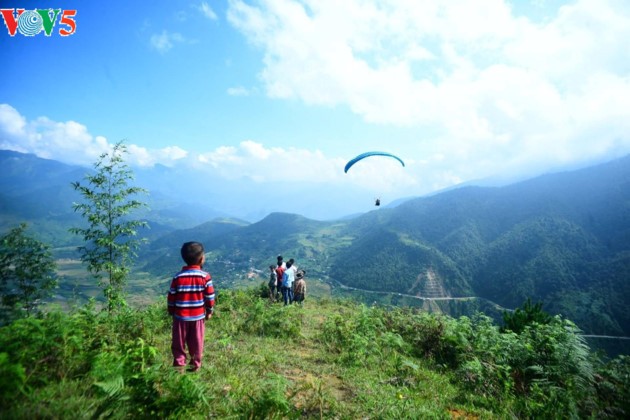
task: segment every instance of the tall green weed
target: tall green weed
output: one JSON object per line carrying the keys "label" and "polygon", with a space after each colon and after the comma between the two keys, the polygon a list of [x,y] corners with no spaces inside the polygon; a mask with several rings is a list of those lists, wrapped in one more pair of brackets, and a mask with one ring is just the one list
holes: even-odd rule
{"label": "tall green weed", "polygon": [[603,418],[626,418],[630,417],[630,356],[623,355],[601,365],[598,369],[595,375],[595,386],[599,403],[599,415]]}
{"label": "tall green weed", "polygon": [[221,295],[220,307],[212,320],[213,326],[213,332],[216,338],[221,339],[237,336],[242,333],[255,335],[263,337],[272,337],[292,339],[299,339],[303,318],[302,309],[295,305],[284,306],[280,303],[271,303],[267,300],[260,297],[257,289],[232,291]]}
{"label": "tall green weed", "polygon": [[368,364],[372,358],[376,355],[376,347],[375,343],[377,335],[378,326],[374,323],[374,316],[369,308],[361,305],[357,311],[349,311],[335,314],[327,318],[322,328],[320,336],[320,340],[325,347],[331,352],[338,355],[338,359],[340,363],[351,365],[358,364]]}
{"label": "tall green weed", "polygon": [[466,408],[455,413],[488,413],[503,417],[530,418],[627,418],[630,398],[630,358],[624,356],[604,364],[589,350],[574,323],[555,316],[548,324],[529,323],[518,333],[503,331],[484,315],[457,319],[416,310],[370,307],[346,301],[326,301],[313,310],[308,307],[285,306],[262,299],[257,291],[222,291],[215,317],[208,322],[207,349],[202,372],[180,375],[170,365],[170,320],[163,301],[140,310],[122,310],[114,314],[96,310],[92,303],[72,312],[51,311],[40,318],[30,317],[0,328],[0,418],[66,418],[75,413],[94,418],[193,418],[218,417],[279,418],[316,417],[347,418],[450,417],[445,407],[461,405]]}
{"label": "tall green weed", "polygon": [[451,366],[456,365],[456,351],[452,336],[453,332],[449,333],[453,319],[437,314],[432,314],[417,309],[407,308],[397,308],[383,313],[383,322],[387,329],[392,331],[401,336],[403,340],[411,346],[411,354],[417,357],[428,359],[436,363]]}

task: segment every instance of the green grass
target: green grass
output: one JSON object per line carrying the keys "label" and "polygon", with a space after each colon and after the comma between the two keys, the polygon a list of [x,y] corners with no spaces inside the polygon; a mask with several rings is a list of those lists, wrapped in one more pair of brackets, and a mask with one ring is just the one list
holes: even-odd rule
{"label": "green grass", "polygon": [[[302,307],[273,305],[264,309],[263,314],[283,317],[300,326],[300,331],[289,337],[276,337],[278,331],[272,327],[267,330],[259,330],[257,336],[224,334],[221,324],[237,322],[232,311],[225,315],[217,310],[217,317],[209,325],[210,338],[206,348],[206,365],[198,375],[200,382],[212,384],[212,389],[223,397],[215,413],[219,417],[238,414],[244,417],[320,417],[341,416],[347,418],[395,418],[426,415],[436,418],[448,418],[451,411],[468,413],[469,409],[456,402],[457,388],[450,384],[448,377],[437,373],[419,362],[405,364],[395,358],[382,360],[376,365],[365,365],[360,359],[357,365],[338,362],[339,355],[329,351],[321,336],[322,327],[330,315],[338,312],[339,304],[330,300],[311,300]],[[252,324],[258,319],[253,317],[244,322]]]}
{"label": "green grass", "polygon": [[[44,355],[34,356],[26,366],[27,376],[18,400],[5,401],[0,416],[16,418],[126,417],[215,418],[392,418],[426,416],[437,418],[450,418],[449,412],[470,413],[481,412],[457,402],[458,390],[447,377],[433,370],[421,360],[407,360],[401,356],[341,362],[337,351],[330,348],[322,334],[324,324],[340,310],[349,314],[359,310],[357,306],[341,306],[337,301],[309,299],[302,307],[272,304],[248,291],[223,292],[224,301],[218,304],[215,317],[208,322],[203,367],[195,374],[177,374],[171,367],[169,320],[159,303],[140,312],[132,311],[124,318],[109,320],[101,313],[83,310],[66,320],[49,332],[57,342],[70,340],[77,325],[90,330],[77,344],[77,351],[84,347],[101,347],[92,354],[77,355],[65,348],[68,353],[65,367],[47,368],[40,372],[48,361]],[[37,352],[51,343],[42,337],[24,345]],[[137,358],[146,356],[146,365],[138,370]]]}
{"label": "green grass", "polygon": [[70,312],[52,311],[41,319],[27,318],[0,329],[0,418],[274,418],[396,419],[403,418],[469,419],[606,417],[619,418],[628,413],[630,360],[622,358],[609,366],[598,365],[572,331],[572,324],[562,321],[526,329],[522,336],[500,332],[488,317],[456,319],[411,309],[387,309],[339,299],[308,297],[304,306],[285,306],[262,297],[260,286],[244,290],[219,290],[215,317],[207,322],[203,366],[199,372],[182,374],[172,369],[170,324],[163,298],[136,309],[129,308],[111,316],[98,310],[93,303]]}

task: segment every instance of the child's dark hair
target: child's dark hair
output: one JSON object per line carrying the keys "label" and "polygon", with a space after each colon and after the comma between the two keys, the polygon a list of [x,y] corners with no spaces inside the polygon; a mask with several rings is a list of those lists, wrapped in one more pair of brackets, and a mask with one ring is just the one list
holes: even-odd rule
{"label": "child's dark hair", "polygon": [[189,265],[195,265],[201,263],[201,260],[204,254],[204,248],[202,243],[196,242],[187,242],[182,245],[181,251],[181,255],[184,261]]}

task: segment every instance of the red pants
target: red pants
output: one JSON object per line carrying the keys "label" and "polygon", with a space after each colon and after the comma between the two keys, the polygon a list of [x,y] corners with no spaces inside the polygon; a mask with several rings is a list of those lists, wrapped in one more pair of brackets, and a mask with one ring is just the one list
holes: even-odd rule
{"label": "red pants", "polygon": [[173,366],[177,367],[186,365],[186,345],[190,354],[190,368],[194,370],[200,369],[203,352],[205,328],[205,320],[203,319],[196,321],[183,321],[173,317],[172,338],[172,345],[171,347],[174,359]]}

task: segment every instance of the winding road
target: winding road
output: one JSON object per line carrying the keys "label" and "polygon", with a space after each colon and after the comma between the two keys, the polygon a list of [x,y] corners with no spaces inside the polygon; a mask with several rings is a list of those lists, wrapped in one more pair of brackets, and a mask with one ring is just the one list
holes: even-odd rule
{"label": "winding road", "polygon": [[[378,294],[388,293],[389,294],[407,297],[424,301],[442,301],[453,300],[457,301],[476,300],[483,300],[493,305],[497,310],[513,312],[514,309],[505,308],[494,302],[488,299],[476,296],[458,297],[424,297],[418,296],[395,292],[386,292],[369,290],[357,288],[345,285],[338,281],[334,280],[332,282],[339,286],[341,289],[350,290],[367,293]],[[597,335],[593,334],[581,334],[582,337],[589,338],[615,339],[622,340],[630,340],[630,337],[624,336]]]}

